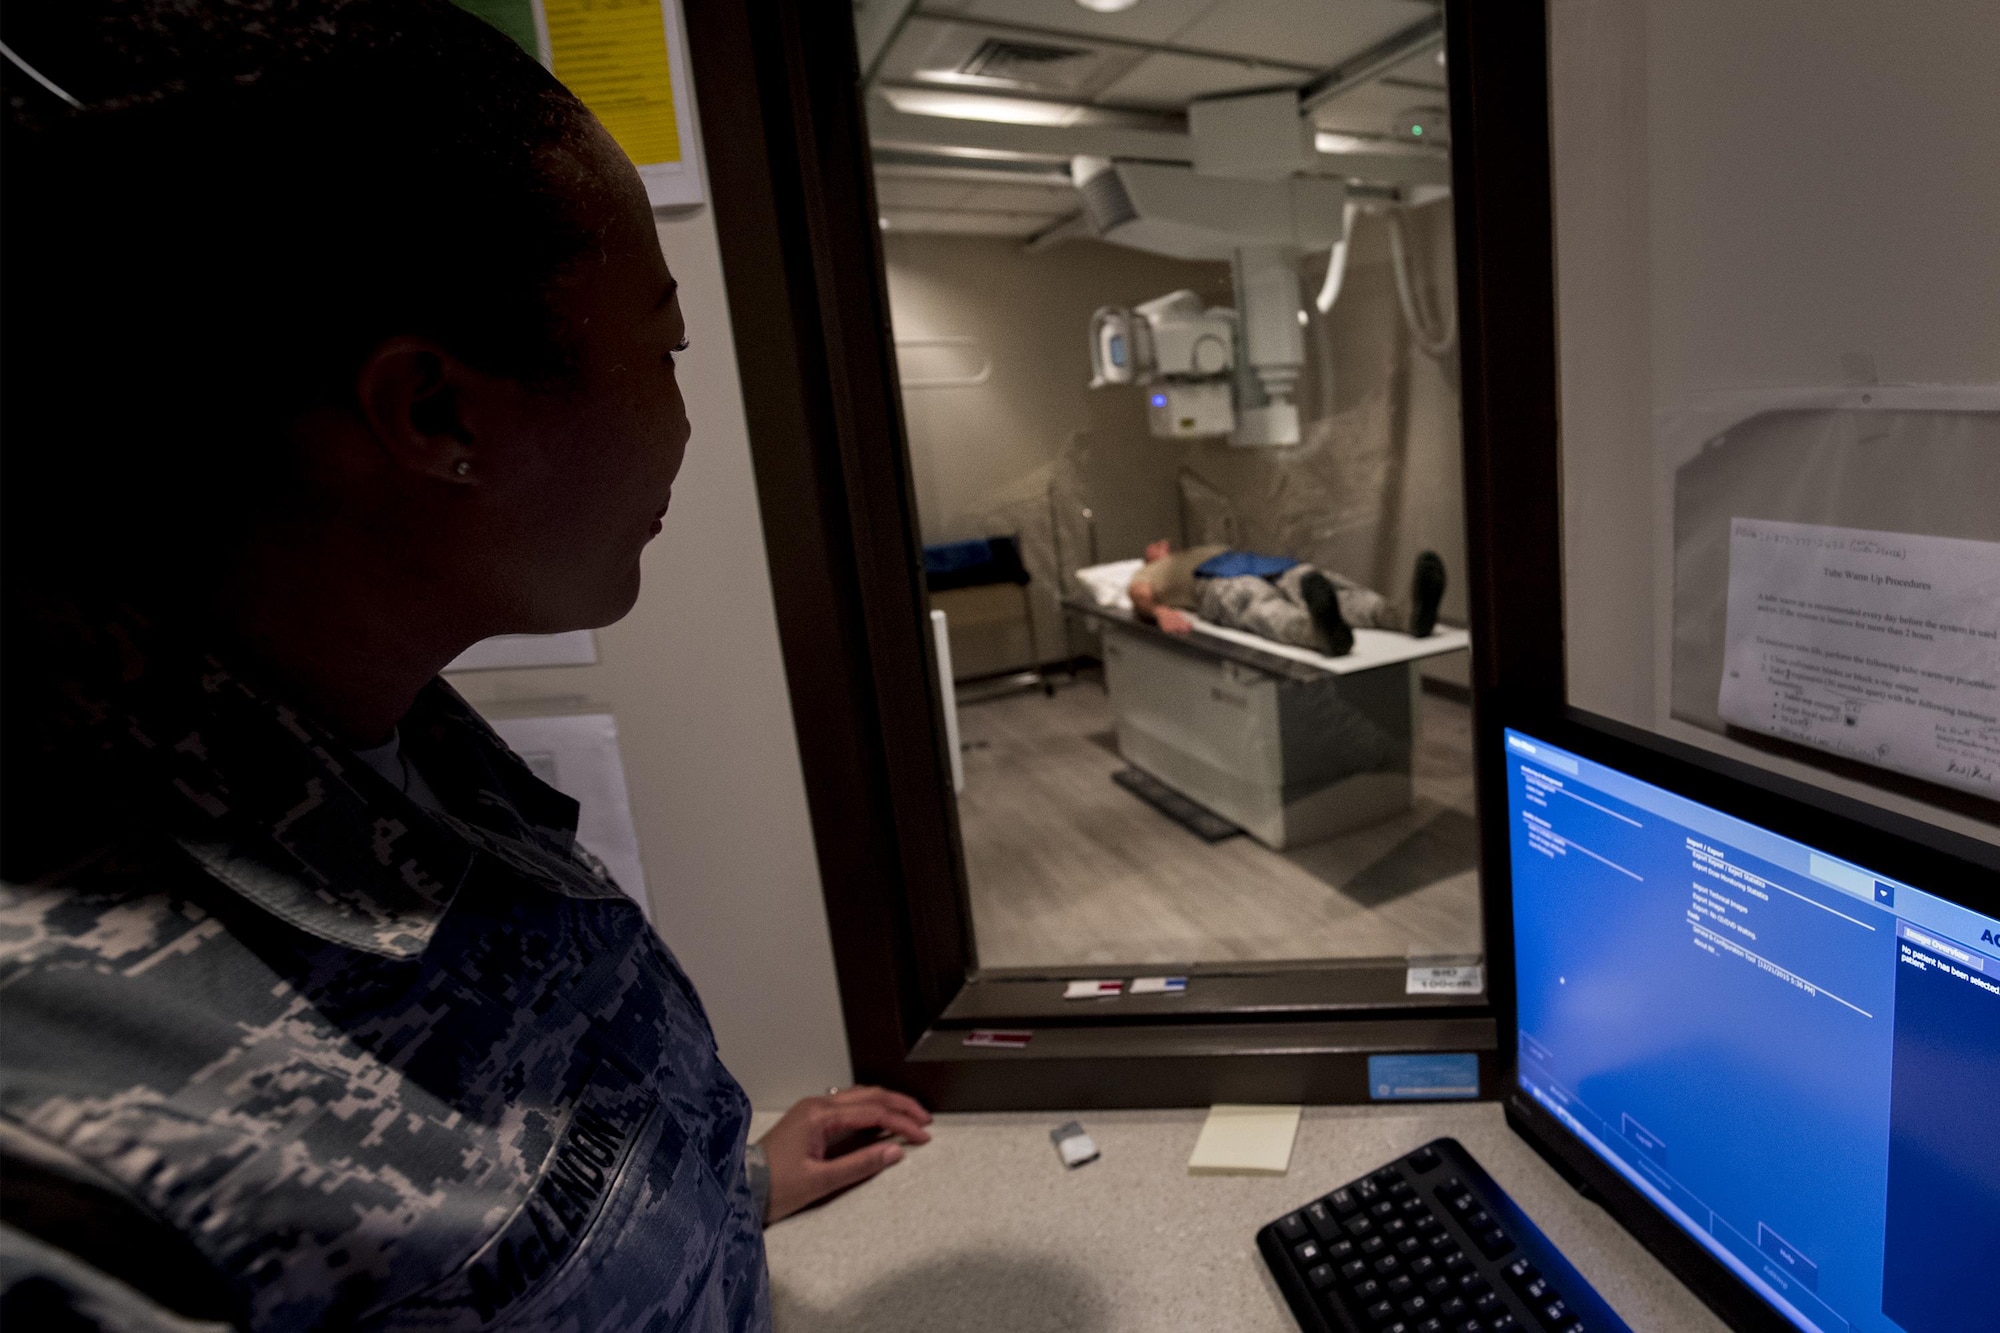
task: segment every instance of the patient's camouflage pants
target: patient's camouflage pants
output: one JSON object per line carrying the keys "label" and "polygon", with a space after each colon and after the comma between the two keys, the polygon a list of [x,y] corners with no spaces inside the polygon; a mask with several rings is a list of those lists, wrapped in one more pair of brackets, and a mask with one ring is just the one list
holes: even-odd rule
{"label": "patient's camouflage pants", "polygon": [[[1317,568],[1302,562],[1272,580],[1258,577],[1196,578],[1197,615],[1211,623],[1246,631],[1280,642],[1324,653],[1332,647],[1314,622],[1300,591],[1300,581]],[[1408,612],[1390,603],[1384,596],[1341,575],[1325,573],[1336,592],[1343,617],[1350,627],[1408,631]]]}

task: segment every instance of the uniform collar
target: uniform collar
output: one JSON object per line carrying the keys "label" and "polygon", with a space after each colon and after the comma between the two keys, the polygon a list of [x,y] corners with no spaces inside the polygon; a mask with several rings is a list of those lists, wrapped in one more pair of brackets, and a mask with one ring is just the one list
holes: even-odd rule
{"label": "uniform collar", "polygon": [[71,625],[76,641],[60,686],[69,737],[111,761],[147,804],[162,813],[171,837],[218,880],[269,913],[330,942],[394,958],[420,955],[482,857],[553,892],[604,897],[619,892],[572,855],[578,804],[536,778],[441,678],[428,683],[400,728],[406,751],[453,814],[425,811],[380,777],[327,729],[207,647],[174,634],[131,611]]}

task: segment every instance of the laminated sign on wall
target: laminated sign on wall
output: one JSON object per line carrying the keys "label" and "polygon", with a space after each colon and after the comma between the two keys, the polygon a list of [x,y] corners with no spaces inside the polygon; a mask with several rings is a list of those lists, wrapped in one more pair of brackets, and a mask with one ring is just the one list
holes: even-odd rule
{"label": "laminated sign on wall", "polygon": [[2000,543],[1738,518],[1731,525],[1726,646],[1718,711],[1730,724],[2000,800]]}
{"label": "laminated sign on wall", "polygon": [[692,204],[703,202],[697,143],[692,127],[676,0],[458,0],[462,7],[484,18],[542,61],[594,114],[638,168],[653,206]]}

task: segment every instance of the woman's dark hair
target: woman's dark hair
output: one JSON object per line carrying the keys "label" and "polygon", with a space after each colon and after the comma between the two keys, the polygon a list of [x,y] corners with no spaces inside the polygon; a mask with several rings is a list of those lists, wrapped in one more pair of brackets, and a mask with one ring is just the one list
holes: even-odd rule
{"label": "woman's dark hair", "polygon": [[480,368],[532,382],[558,381],[570,370],[564,337],[546,298],[553,281],[597,238],[580,224],[574,193],[587,179],[587,111],[533,60],[489,26],[441,0],[11,0],[4,14],[4,201],[0,447],[8,585],[88,570],[117,582],[139,565],[199,572],[288,477],[287,425],[310,407],[347,402],[361,357],[398,332],[432,337]]}

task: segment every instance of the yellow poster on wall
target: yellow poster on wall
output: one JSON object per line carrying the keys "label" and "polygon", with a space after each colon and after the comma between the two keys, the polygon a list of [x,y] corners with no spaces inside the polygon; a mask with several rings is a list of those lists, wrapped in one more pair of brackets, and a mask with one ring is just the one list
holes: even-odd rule
{"label": "yellow poster on wall", "polygon": [[693,132],[676,0],[459,0],[527,47],[531,36],[539,59],[588,107],[637,166],[654,206],[700,203],[703,198],[696,136]]}

